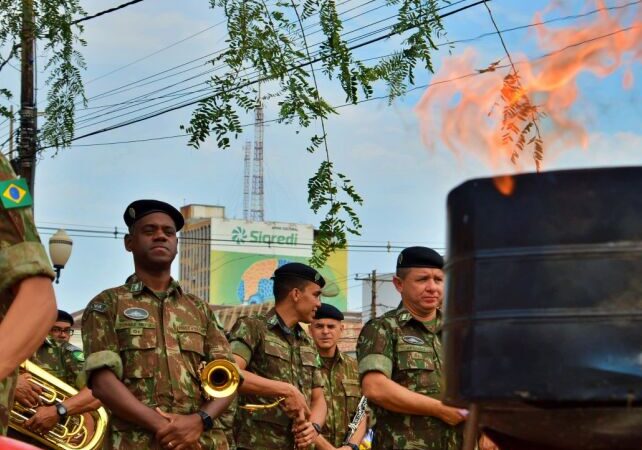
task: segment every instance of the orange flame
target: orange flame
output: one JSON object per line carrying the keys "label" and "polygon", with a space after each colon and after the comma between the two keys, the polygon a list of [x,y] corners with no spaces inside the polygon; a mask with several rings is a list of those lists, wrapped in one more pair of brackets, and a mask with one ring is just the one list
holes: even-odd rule
{"label": "orange flame", "polygon": [[515,179],[511,176],[507,175],[505,176],[497,176],[493,178],[493,183],[499,192],[505,196],[510,196],[514,192],[515,184]]}
{"label": "orange flame", "polygon": [[[575,21],[571,26],[563,28],[550,28],[542,24],[542,14],[536,14],[533,21],[538,45],[544,56],[530,61],[521,55],[513,54],[522,87],[518,95],[525,95],[548,116],[544,121],[546,129],[542,130],[547,156],[577,145],[588,146],[588,134],[582,123],[570,116],[570,109],[580,96],[577,79],[580,74],[587,72],[604,78],[624,66],[623,87],[632,88],[634,81],[630,66],[633,62],[642,60],[642,16],[639,5],[633,21],[627,20],[625,8],[609,13],[602,1],[596,1],[598,12],[585,21]],[[495,169],[506,166],[515,151],[515,144],[502,139],[502,106],[499,100],[505,74],[510,68],[506,59],[491,64],[487,69],[479,70],[477,52],[469,46],[461,55],[447,58],[418,104],[416,108],[424,144],[432,149],[439,140],[458,156],[474,153],[487,162]],[[558,7],[554,3],[547,11]],[[511,104],[520,98],[510,98]]]}

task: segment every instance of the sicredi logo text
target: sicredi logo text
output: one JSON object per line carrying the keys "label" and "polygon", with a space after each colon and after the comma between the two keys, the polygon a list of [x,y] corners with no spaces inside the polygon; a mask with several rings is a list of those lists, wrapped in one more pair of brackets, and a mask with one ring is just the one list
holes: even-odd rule
{"label": "sicredi logo text", "polygon": [[245,228],[240,226],[233,229],[231,239],[239,245],[246,242],[253,243],[280,244],[291,244],[289,245],[297,244],[298,240],[298,234],[295,232],[287,234],[269,233],[258,230],[252,230],[248,232]]}

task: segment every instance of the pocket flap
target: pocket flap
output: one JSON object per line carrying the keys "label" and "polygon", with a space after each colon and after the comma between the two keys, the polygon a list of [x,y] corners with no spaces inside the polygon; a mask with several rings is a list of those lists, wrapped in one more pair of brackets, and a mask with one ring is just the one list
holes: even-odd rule
{"label": "pocket flap", "polygon": [[361,397],[361,393],[360,384],[358,381],[352,380],[343,379],[342,384],[344,388],[346,396],[351,397]]}
{"label": "pocket flap", "polygon": [[300,348],[301,359],[304,366],[308,366],[319,367],[319,364],[317,360],[317,352],[310,348],[304,347]]}
{"label": "pocket flap", "polygon": [[119,328],[117,332],[120,350],[142,350],[153,349],[157,347],[157,337],[155,328],[135,327]]}
{"label": "pocket flap", "polygon": [[427,355],[430,352],[404,351],[402,352],[397,352],[397,365],[400,370],[410,370],[414,369],[419,370],[428,370],[433,371],[435,369],[433,360]]}
{"label": "pocket flap", "polygon": [[179,332],[178,336],[179,340],[180,349],[183,351],[188,351],[197,353],[204,356],[204,336],[197,332],[193,332]]}
{"label": "pocket flap", "polygon": [[274,338],[270,339],[266,336],[264,343],[264,347],[265,353],[271,356],[277,357],[286,361],[290,361],[290,348],[280,341]]}

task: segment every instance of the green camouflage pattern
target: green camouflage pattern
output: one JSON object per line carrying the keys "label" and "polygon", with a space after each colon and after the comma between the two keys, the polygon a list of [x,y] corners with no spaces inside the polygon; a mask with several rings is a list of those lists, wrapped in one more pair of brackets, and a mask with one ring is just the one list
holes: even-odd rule
{"label": "green camouflage pattern", "polygon": [[[200,370],[207,363],[215,359],[233,360],[227,340],[216,324],[213,313],[207,304],[193,295],[185,293],[174,279],[165,293],[155,293],[143,284],[136,276],[131,275],[125,285],[103,291],[90,302],[83,315],[82,332],[86,361],[85,371],[89,380],[92,370],[108,367],[112,369],[137,399],[147,406],[176,414],[192,414],[199,410],[205,399],[200,384]],[[113,415],[104,449],[126,450],[159,447],[151,433]],[[204,449],[228,450],[228,446],[220,420],[215,420],[213,429],[201,435],[200,443]]]}
{"label": "green camouflage pattern", "polygon": [[[12,288],[25,278],[36,276],[46,276],[54,279],[53,270],[46,253],[41,243],[35,227],[31,208],[24,208],[4,209],[0,203],[0,275],[0,322],[4,319],[15,297]],[[15,373],[0,382],[0,435],[6,435],[8,426],[9,416],[16,384],[17,374],[17,368]],[[5,156],[0,155],[0,182],[17,178]]]}
{"label": "green camouflage pattern", "polygon": [[324,395],[327,406],[327,412],[325,424],[322,430],[323,437],[336,447],[340,447],[348,431],[348,426],[351,422],[355,414],[361,397],[357,359],[337,350],[333,358],[323,358],[322,372],[324,379]]}
{"label": "green camouflage pattern", "polygon": [[[298,388],[310,405],[312,388],[323,387],[323,378],[320,368],[320,358],[312,340],[298,323],[293,330],[288,329],[277,315],[276,311],[273,307],[267,314],[250,317],[240,317],[230,332],[230,343],[233,353],[243,358],[247,363],[246,370],[263,377],[288,383]],[[251,412],[238,408],[235,419],[235,435],[237,448],[259,450],[284,449],[288,450],[294,448],[294,438],[291,431],[292,421],[280,407]],[[271,403],[276,399],[251,395],[239,395],[239,404],[264,404]]]}
{"label": "green camouflage pattern", "polygon": [[[398,308],[368,322],[362,330],[358,339],[357,350],[360,377],[370,371],[379,371],[397,383],[415,392],[435,398],[440,400],[442,392],[442,352],[440,339],[442,316],[438,309],[436,321],[427,324],[415,319],[401,303]],[[462,448],[462,426],[453,427],[434,417],[399,414],[371,404],[376,420],[374,427],[373,449],[394,449],[417,450],[429,449],[442,450],[454,450]]]}
{"label": "green camouflage pattern", "polygon": [[83,371],[85,359],[82,350],[72,344],[65,342],[58,342],[48,336],[43,344],[29,360],[34,363],[52,375],[73,387],[80,388],[79,383],[79,377]]}

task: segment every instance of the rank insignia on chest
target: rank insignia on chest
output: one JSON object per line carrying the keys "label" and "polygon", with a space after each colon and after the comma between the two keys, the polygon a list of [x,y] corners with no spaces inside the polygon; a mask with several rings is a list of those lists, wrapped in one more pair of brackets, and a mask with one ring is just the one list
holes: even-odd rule
{"label": "rank insignia on chest", "polygon": [[142,308],[132,307],[124,310],[123,314],[127,317],[133,320],[143,320],[149,317],[149,312]]}
{"label": "rank insignia on chest", "polygon": [[402,338],[404,342],[414,345],[424,345],[425,341],[415,336],[403,336]]}
{"label": "rank insignia on chest", "polygon": [[32,206],[33,203],[26,180],[22,178],[0,182],[0,201],[5,209],[22,208]]}

